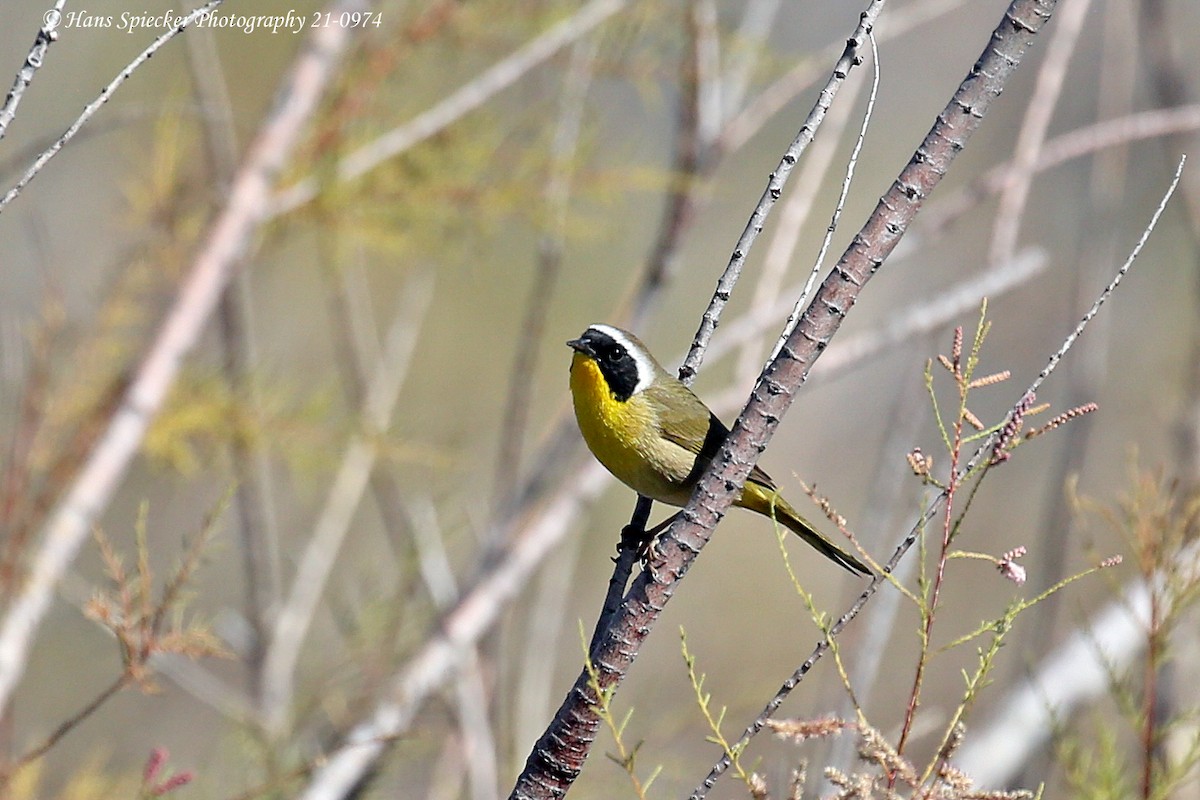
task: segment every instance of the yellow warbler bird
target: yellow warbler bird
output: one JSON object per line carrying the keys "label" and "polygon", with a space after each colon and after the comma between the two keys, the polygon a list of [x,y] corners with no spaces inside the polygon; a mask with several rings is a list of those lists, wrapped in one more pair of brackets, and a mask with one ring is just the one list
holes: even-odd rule
{"label": "yellow warbler bird", "polygon": [[[568,344],[574,351],[570,369],[570,384],[576,417],[584,439],[594,456],[618,479],[645,497],[673,506],[685,506],[699,478],[728,435],[728,429],[689,388],[665,370],[633,334],[612,326],[596,324]],[[756,465],[734,504],[774,519],[800,536],[818,552],[853,573],[870,574],[869,567],[825,538],[780,495],[772,479]]]}

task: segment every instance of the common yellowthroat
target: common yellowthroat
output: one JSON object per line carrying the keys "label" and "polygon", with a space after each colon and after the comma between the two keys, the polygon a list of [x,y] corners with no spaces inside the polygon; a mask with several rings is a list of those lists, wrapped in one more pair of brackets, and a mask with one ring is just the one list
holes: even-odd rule
{"label": "common yellowthroat", "polygon": [[[661,366],[636,336],[613,326],[596,324],[568,344],[574,351],[570,369],[570,384],[576,416],[583,437],[593,455],[618,479],[642,495],[675,507],[686,505],[699,478],[728,435],[728,429],[691,390]],[[868,567],[826,539],[782,497],[772,479],[756,465],[746,481],[741,495],[733,504],[777,520],[835,563],[855,573],[870,574]]]}

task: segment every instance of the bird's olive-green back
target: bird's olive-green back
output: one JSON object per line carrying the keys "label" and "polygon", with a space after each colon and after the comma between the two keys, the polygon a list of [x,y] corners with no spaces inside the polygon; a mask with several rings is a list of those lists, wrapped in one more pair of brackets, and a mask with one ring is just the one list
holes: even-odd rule
{"label": "bird's olive-green back", "polygon": [[[677,445],[695,456],[684,478],[675,478],[689,485],[695,482],[719,449],[728,435],[728,429],[686,385],[667,375],[665,380],[661,379],[646,389],[645,393],[659,411],[660,434],[664,439]],[[756,465],[748,480],[775,489],[774,481]]]}

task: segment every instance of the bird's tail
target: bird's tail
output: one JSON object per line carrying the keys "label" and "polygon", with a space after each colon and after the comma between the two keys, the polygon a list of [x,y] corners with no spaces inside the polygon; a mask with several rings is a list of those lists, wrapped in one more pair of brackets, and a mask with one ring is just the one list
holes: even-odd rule
{"label": "bird's tail", "polygon": [[798,535],[806,542],[827,558],[853,573],[864,575],[871,575],[873,571],[858,559],[835,545],[819,532],[781,497],[777,492],[748,482],[742,498],[742,505],[776,520]]}

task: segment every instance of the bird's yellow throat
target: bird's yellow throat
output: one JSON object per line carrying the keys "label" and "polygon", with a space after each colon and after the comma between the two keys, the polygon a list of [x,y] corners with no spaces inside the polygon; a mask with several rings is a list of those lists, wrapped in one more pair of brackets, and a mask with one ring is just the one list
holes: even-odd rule
{"label": "bird's yellow throat", "polygon": [[648,408],[636,397],[624,402],[617,399],[595,360],[577,351],[572,360],[570,378],[573,400],[582,435],[592,451],[618,478],[640,489],[639,477],[645,468],[643,455],[639,452],[638,437],[656,429],[651,420],[646,419]]}
{"label": "bird's yellow throat", "polygon": [[[624,426],[621,421],[620,402],[616,398],[596,362],[591,358],[577,351],[573,357],[570,370],[570,382],[573,400],[581,426],[590,427],[601,425],[610,431]],[[583,430],[584,437],[590,442],[597,430]]]}

